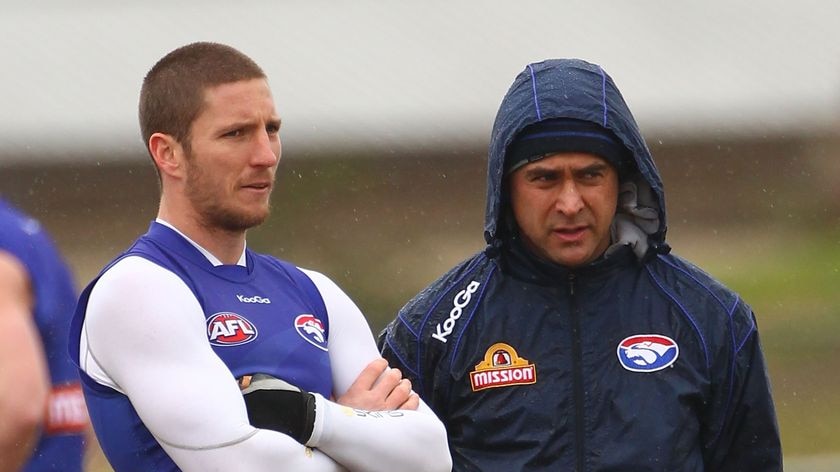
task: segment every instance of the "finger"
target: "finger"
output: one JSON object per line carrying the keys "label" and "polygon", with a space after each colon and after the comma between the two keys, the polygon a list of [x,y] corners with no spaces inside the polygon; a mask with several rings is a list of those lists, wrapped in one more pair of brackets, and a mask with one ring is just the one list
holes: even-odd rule
{"label": "finger", "polygon": [[388,365],[387,361],[383,358],[378,358],[371,362],[361,371],[356,379],[351,386],[350,389],[370,390],[374,384],[380,377],[386,369]]}
{"label": "finger", "polygon": [[413,392],[409,396],[409,398],[397,409],[404,410],[417,410],[419,406],[419,395]]}
{"label": "finger", "polygon": [[390,368],[385,370],[376,382],[371,390],[372,393],[384,399],[388,397],[391,393],[400,383],[402,379],[402,375],[400,370],[395,368]]}
{"label": "finger", "polygon": [[384,408],[389,410],[398,409],[409,399],[412,393],[411,386],[411,382],[407,379],[402,379],[389,394],[385,399]]}

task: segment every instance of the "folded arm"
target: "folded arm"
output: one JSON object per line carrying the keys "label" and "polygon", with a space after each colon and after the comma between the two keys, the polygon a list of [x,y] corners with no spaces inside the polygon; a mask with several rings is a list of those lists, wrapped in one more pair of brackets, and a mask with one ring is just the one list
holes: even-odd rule
{"label": "folded arm", "polygon": [[451,471],[451,460],[444,426],[428,406],[420,400],[416,393],[410,392],[410,383],[401,377],[400,372],[386,367],[386,363],[379,354],[371,331],[361,311],[344,292],[325,276],[315,272],[305,271],[318,287],[328,311],[330,332],[328,344],[333,375],[334,392],[338,403],[325,401],[323,432],[310,443],[352,470],[386,471],[399,470],[426,471]]}
{"label": "folded arm", "polygon": [[305,447],[288,436],[272,431],[253,428],[249,423],[244,400],[230,371],[212,350],[207,340],[202,310],[189,288],[174,274],[142,258],[130,257],[121,261],[104,274],[91,293],[84,328],[80,362],[84,370],[95,380],[128,396],[142,421],[177,465],[185,471],[228,470],[253,470],[339,471],[343,469],[323,453]]}

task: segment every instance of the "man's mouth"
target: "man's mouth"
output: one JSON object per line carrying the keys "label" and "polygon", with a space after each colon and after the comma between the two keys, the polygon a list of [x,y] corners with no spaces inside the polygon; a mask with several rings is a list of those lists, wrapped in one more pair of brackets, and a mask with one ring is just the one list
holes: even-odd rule
{"label": "man's mouth", "polygon": [[572,226],[557,228],[553,229],[553,234],[566,241],[575,241],[581,239],[585,233],[588,227],[584,225],[580,225],[578,226]]}
{"label": "man's mouth", "polygon": [[269,189],[272,187],[272,183],[269,181],[264,181],[260,182],[255,182],[243,185],[243,188],[257,190],[264,190]]}

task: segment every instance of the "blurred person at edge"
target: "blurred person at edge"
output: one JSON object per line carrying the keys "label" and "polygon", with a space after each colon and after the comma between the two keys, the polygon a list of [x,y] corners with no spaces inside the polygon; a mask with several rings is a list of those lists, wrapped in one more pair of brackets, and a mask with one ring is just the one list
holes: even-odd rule
{"label": "blurred person at edge", "polygon": [[265,73],[254,61],[233,47],[200,41],[175,49],[158,61],[146,75],[140,92],[140,129],[160,179],[161,195],[158,216],[132,246],[114,260],[82,291],[71,331],[71,355],[79,364],[90,418],[107,459],[116,471],[292,470],[297,471],[449,471],[451,466],[444,426],[412,390],[410,384],[380,356],[365,317],[345,293],[326,276],[246,248],[246,231],[267,219],[281,147],[279,118]]}
{"label": "blurred person at edge", "polygon": [[19,471],[34,472],[47,471],[80,472],[82,468],[88,419],[77,371],[67,354],[68,331],[77,295],[75,285],[69,269],[49,236],[38,222],[0,198],[0,318],[5,336],[0,345],[0,472]]}
{"label": "blurred person at edge", "polygon": [[666,223],[663,186],[659,174],[633,116],[612,79],[600,66],[574,58],[531,63],[518,75],[501,103],[491,136],[485,228],[486,249],[452,269],[407,304],[381,334],[379,344],[385,358],[400,368],[447,427],[455,470],[696,471],[778,471],[782,466],[779,435],[771,392],[753,312],[739,296],[690,263],[671,254],[665,242]]}

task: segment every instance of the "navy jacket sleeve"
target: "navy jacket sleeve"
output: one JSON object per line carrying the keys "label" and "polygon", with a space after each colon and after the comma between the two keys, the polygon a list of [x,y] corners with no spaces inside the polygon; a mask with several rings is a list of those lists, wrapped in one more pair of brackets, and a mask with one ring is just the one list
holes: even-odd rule
{"label": "navy jacket sleeve", "polygon": [[721,393],[727,397],[722,428],[711,443],[707,443],[706,452],[707,469],[724,472],[733,471],[782,471],[782,455],[776,416],[772,398],[771,388],[756,326],[754,314],[744,305],[743,317],[752,322],[746,335],[738,338],[738,329],[734,330],[734,352],[731,387]]}
{"label": "navy jacket sleeve", "polygon": [[[416,337],[412,336],[407,326],[401,322],[399,318],[396,318],[381,332],[377,340],[377,344],[381,354],[389,363],[390,367],[395,367],[400,369],[404,377],[411,381],[415,389],[419,387],[420,382],[413,356],[410,356],[406,353],[416,350],[417,344]],[[397,342],[393,341],[396,339],[400,340]]]}
{"label": "navy jacket sleeve", "polygon": [[[393,321],[379,335],[378,346],[383,357],[388,360],[390,365],[401,368],[404,377],[410,380],[415,390],[429,406],[435,409],[435,394],[439,394],[435,381],[439,365],[450,353],[452,343],[444,340],[457,339],[466,322],[455,323],[456,318],[470,315],[459,313],[453,316],[453,304],[455,298],[475,301],[482,296],[475,292],[484,287],[494,271],[495,265],[480,253],[458,265],[422,291],[404,306]],[[432,338],[443,339],[440,343]]]}

